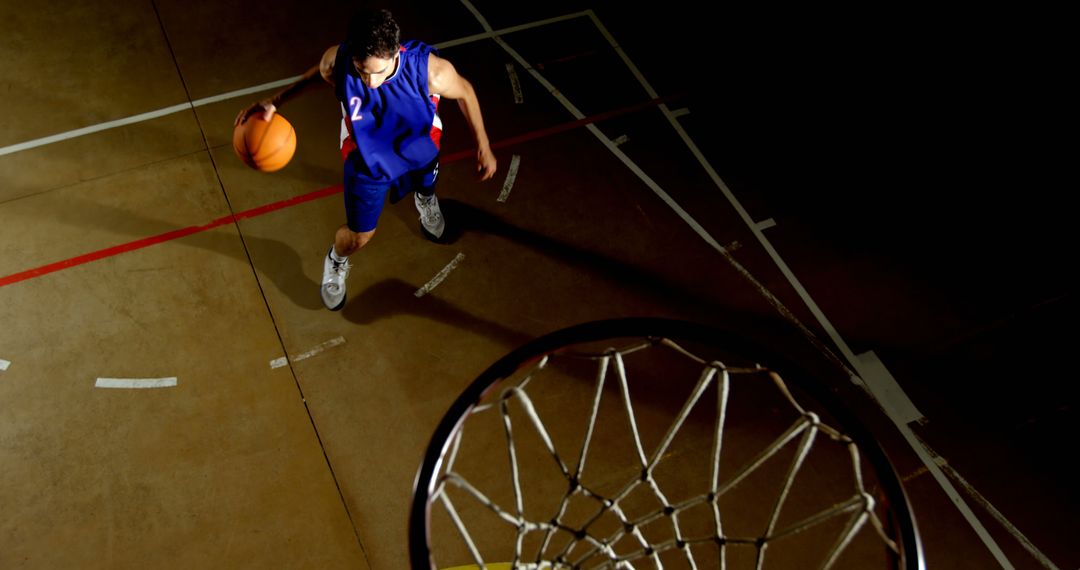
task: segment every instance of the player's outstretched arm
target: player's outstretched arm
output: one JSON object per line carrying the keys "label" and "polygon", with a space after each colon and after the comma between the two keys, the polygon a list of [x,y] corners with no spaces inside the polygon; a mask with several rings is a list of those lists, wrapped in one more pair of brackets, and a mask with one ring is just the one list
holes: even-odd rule
{"label": "player's outstretched arm", "polygon": [[487,180],[493,177],[497,167],[496,159],[491,149],[484,125],[478,99],[471,83],[459,74],[451,63],[447,60],[433,54],[429,55],[429,92],[451,99],[457,100],[460,108],[473,134],[477,147],[477,172],[481,180]]}
{"label": "player's outstretched arm", "polygon": [[254,103],[239,113],[234,121],[234,125],[238,126],[248,119],[251,115],[262,112],[264,120],[269,121],[278,108],[286,101],[300,94],[312,85],[317,83],[320,78],[333,86],[333,68],[337,53],[337,46],[333,46],[326,50],[319,64],[306,71],[298,80],[270,98],[264,99]]}

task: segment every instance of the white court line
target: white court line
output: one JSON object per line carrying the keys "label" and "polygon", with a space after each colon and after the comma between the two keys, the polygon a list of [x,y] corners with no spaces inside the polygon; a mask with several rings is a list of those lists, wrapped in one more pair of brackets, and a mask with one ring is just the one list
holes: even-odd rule
{"label": "white court line", "polygon": [[[624,154],[593,124],[589,124],[585,127],[596,136],[629,168],[641,179],[703,239],[718,251],[725,251],[703,228],[646,174],[639,168]],[[514,58],[538,81],[577,119],[586,119],[585,115],[572,104],[568,99],[534,68],[528,64],[526,60],[497,35],[494,40],[510,55]],[[461,0],[474,15],[486,31],[492,29],[486,20],[468,0]],[[591,16],[591,11],[585,11]]]}
{"label": "white court line", "polygon": [[972,486],[942,457],[933,452],[926,443],[919,438],[920,443],[925,446],[945,473],[954,480],[978,503],[1021,542],[1022,546],[1048,570],[1058,570],[1057,566],[1031,543],[1023,533],[1009,522],[995,507]]}
{"label": "white court line", "polygon": [[676,118],[690,114],[690,110],[687,108],[682,108],[672,111],[671,112],[671,116]]}
{"label": "white court line", "polygon": [[620,146],[625,143],[629,140],[628,136],[624,134],[615,139],[613,142],[616,146]]}
{"label": "white court line", "polygon": [[158,388],[175,387],[178,381],[176,377],[167,377],[164,378],[130,379],[108,378],[99,378],[96,380],[95,387],[100,388],[134,389],[143,389]]}
{"label": "white court line", "polygon": [[862,366],[863,374],[862,378],[874,398],[897,425],[907,424],[914,422],[921,423],[925,422],[925,418],[908,397],[888,370],[873,351],[868,351],[858,356]]}
{"label": "white court line", "polygon": [[757,223],[756,226],[758,230],[763,230],[768,229],[777,225],[773,218],[769,218]]}
{"label": "white court line", "polygon": [[309,350],[294,356],[290,359],[289,357],[281,357],[270,361],[270,367],[273,369],[284,367],[291,361],[296,362],[312,357],[328,349],[345,343],[345,337],[340,336],[324,342]]}
{"label": "white court line", "polygon": [[514,64],[507,62],[506,67],[511,83],[513,91],[515,103],[519,104],[523,103],[523,95],[519,79]]}
{"label": "white court line", "polygon": [[[98,124],[11,145],[0,148],[0,156],[14,153],[119,127],[141,122],[219,102],[286,86],[294,83],[303,76],[296,76],[205,98]],[[525,24],[501,29],[434,44],[439,49],[465,44],[490,38],[586,16],[588,12],[578,12],[562,16],[540,20]]]}
{"label": "white court line", "polygon": [[0,371],[6,371],[9,367],[11,363],[12,362],[2,359],[0,359]]}
{"label": "white court line", "polygon": [[497,202],[504,203],[506,202],[510,193],[518,172],[520,161],[520,155],[512,155],[510,166],[508,168],[507,177],[505,181],[501,192],[497,199]]}
{"label": "white court line", "polygon": [[441,283],[451,271],[455,269],[465,257],[463,253],[458,253],[453,260],[426,284],[414,293],[415,297],[420,298],[427,294]]}
{"label": "white court line", "polygon": [[302,76],[298,76],[291,78],[272,82],[219,95],[196,100],[192,102],[175,105],[161,109],[49,136],[0,148],[0,156],[79,137],[123,126],[146,121],[209,104],[292,84]]}

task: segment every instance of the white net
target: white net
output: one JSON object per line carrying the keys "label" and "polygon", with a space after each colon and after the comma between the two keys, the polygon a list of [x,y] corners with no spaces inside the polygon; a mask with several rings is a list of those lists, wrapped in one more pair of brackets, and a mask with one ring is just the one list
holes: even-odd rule
{"label": "white net", "polygon": [[548,355],[493,386],[456,429],[434,486],[430,538],[433,558],[442,567],[509,562],[515,568],[860,568],[894,564],[898,551],[877,497],[876,482],[851,438],[830,425],[829,415],[812,407],[775,373],[752,363],[722,361],[664,338],[630,341],[621,348],[579,346]]}

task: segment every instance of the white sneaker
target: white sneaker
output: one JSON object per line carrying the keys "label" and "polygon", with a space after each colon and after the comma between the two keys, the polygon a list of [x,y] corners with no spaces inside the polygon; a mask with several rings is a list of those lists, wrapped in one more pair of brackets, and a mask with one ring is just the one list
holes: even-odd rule
{"label": "white sneaker", "polygon": [[445,228],[445,222],[441,213],[437,197],[434,194],[430,196],[422,196],[418,192],[414,192],[414,200],[417,210],[420,214],[420,221],[423,228],[430,236],[436,239],[441,238]]}
{"label": "white sneaker", "polygon": [[334,311],[340,310],[346,304],[346,286],[345,282],[351,266],[347,261],[339,262],[333,260],[330,255],[333,245],[324,258],[324,270],[321,289],[321,295],[323,303],[329,310]]}

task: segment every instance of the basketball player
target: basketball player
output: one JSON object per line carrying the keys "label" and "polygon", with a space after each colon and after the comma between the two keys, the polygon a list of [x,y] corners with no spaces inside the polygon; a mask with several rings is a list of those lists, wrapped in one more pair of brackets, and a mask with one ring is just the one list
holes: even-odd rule
{"label": "basketball player", "polygon": [[338,229],[324,262],[321,296],[327,309],[338,311],[346,304],[346,278],[351,267],[347,258],[371,240],[388,193],[393,204],[412,191],[423,230],[428,239],[438,240],[446,227],[434,192],[437,177],[441,123],[436,109],[441,98],[456,99],[477,144],[477,174],[482,181],[492,178],[497,166],[485,131],[478,100],[472,85],[456,71],[450,62],[438,56],[435,48],[416,41],[400,42],[400,28],[388,10],[360,13],[349,22],[346,41],[326,50],[319,64],[307,71],[302,78],[269,99],[255,103],[236,116],[236,126],[260,111],[268,121],[279,106],[321,79],[333,86],[342,109],[341,151],[344,159],[344,193],[347,223]]}

